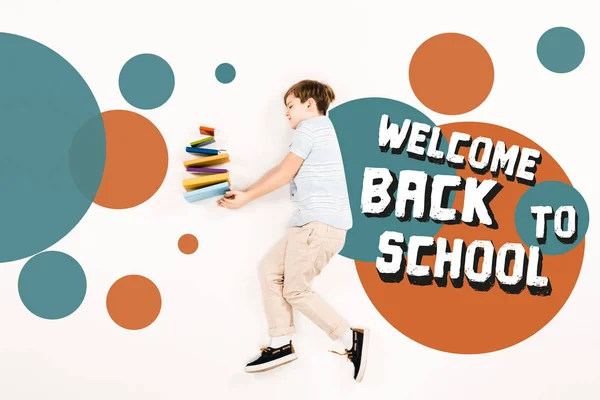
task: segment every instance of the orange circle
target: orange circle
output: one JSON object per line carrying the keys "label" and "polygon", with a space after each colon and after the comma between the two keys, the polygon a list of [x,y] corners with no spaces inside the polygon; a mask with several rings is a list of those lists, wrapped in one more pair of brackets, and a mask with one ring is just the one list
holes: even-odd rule
{"label": "orange circle", "polygon": [[180,237],[178,242],[178,246],[180,251],[185,254],[193,254],[198,248],[198,239],[194,235],[190,234],[185,234]]}
{"label": "orange circle", "polygon": [[148,119],[134,112],[123,110],[113,110],[102,113],[106,136],[106,160],[103,177],[94,201],[98,205],[113,209],[124,209],[134,207],[143,203],[153,196],[162,184],[166,175],[168,164],[168,153],[165,141],[159,130]]}
{"label": "orange circle", "polygon": [[430,38],[422,44],[415,52],[411,60],[409,70],[409,79],[413,91],[421,103],[430,109],[441,114],[454,115],[462,114],[474,110],[487,98],[492,88],[494,79],[494,70],[492,61],[486,50],[480,43],[468,36],[455,33],[444,33]]}
{"label": "orange circle", "polygon": [[[356,261],[357,271],[364,288],[371,301],[384,318],[398,330],[410,338],[426,346],[442,351],[464,354],[486,353],[503,349],[523,341],[541,329],[558,313],[569,297],[577,281],[583,260],[585,240],[569,252],[559,255],[543,255],[542,274],[550,280],[552,291],[548,296],[532,296],[526,288],[519,294],[506,294],[496,281],[489,291],[475,291],[466,280],[461,288],[454,287],[449,278],[446,287],[439,286],[435,281],[429,286],[411,285],[405,275],[399,283],[385,283],[380,279],[375,263]],[[463,178],[475,176],[481,181],[485,179],[497,180],[504,187],[489,204],[499,229],[490,229],[482,225],[472,227],[462,223],[455,225],[443,225],[436,237],[446,238],[451,245],[455,238],[463,239],[467,247],[473,240],[492,240],[496,251],[506,242],[522,243],[514,223],[516,207],[521,195],[530,187],[515,181],[508,181],[502,171],[496,179],[488,171],[485,175],[475,174],[467,167],[455,172]],[[571,184],[566,174],[555,160],[535,142],[507,128],[490,124],[472,122],[468,123],[460,122],[440,126],[448,141],[452,132],[456,131],[468,133],[474,138],[480,136],[491,138],[494,143],[498,140],[505,141],[507,149],[513,145],[538,149],[543,157],[535,175],[537,182],[554,180]],[[454,206],[460,213],[463,204],[464,191],[455,191]],[[435,256],[425,255],[420,264],[432,267],[435,262]],[[461,146],[459,154],[467,158],[469,148]],[[512,274],[512,262],[508,274]]]}
{"label": "orange circle", "polygon": [[154,322],[160,313],[162,302],[160,292],[154,283],[147,278],[139,275],[129,275],[121,278],[112,285],[107,295],[106,306],[111,319],[118,325],[125,329],[136,330],[145,328]]}

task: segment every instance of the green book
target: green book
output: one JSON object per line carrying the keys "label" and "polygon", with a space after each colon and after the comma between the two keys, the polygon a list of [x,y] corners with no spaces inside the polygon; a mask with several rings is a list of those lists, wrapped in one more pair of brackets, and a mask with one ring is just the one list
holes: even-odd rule
{"label": "green book", "polygon": [[203,146],[212,143],[216,142],[215,141],[214,137],[210,136],[203,138],[196,141],[191,142],[190,145],[190,146],[194,147]]}

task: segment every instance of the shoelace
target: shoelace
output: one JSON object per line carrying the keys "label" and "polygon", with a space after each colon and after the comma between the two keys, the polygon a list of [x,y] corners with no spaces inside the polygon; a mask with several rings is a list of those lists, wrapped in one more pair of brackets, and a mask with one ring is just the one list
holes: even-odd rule
{"label": "shoelace", "polygon": [[352,359],[353,353],[345,349],[345,351],[344,353],[340,353],[336,351],[332,350],[328,350],[329,352],[342,356],[347,356],[349,361],[353,362],[352,361]]}
{"label": "shoelace", "polygon": [[263,353],[270,350],[272,348],[270,347],[263,347],[261,348],[260,349],[261,353]]}

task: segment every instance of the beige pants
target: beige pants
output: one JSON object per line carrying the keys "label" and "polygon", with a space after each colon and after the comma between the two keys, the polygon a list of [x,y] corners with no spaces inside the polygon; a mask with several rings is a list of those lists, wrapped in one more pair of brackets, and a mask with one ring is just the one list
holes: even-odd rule
{"label": "beige pants", "polygon": [[295,332],[293,318],[292,307],[302,313],[324,331],[334,340],[338,340],[349,327],[348,323],[316,293],[311,288],[312,279],[320,274],[331,258],[343,248],[347,232],[321,222],[311,222],[301,227],[292,227],[288,229],[287,235],[274,246],[262,262],[260,268],[260,276],[265,310],[269,327],[269,336],[278,336],[290,334]]}

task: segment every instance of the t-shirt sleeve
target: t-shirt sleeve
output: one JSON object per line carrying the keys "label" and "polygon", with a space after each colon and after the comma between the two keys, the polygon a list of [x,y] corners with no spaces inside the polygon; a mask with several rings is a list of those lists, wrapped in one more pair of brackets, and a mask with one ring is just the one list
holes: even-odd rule
{"label": "t-shirt sleeve", "polygon": [[290,148],[290,152],[295,154],[304,159],[306,159],[310,153],[313,147],[314,143],[314,137],[311,131],[307,128],[301,126],[298,127],[293,135]]}

